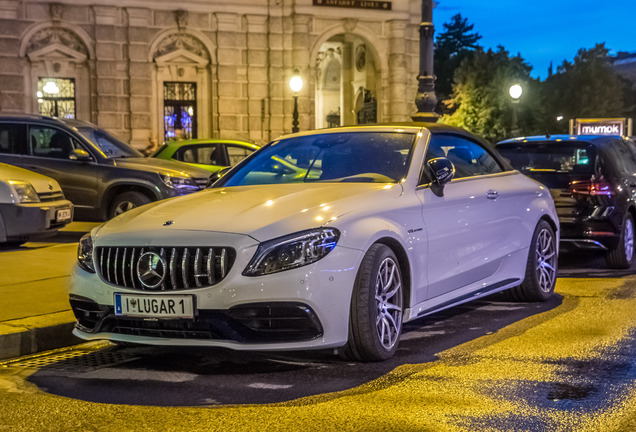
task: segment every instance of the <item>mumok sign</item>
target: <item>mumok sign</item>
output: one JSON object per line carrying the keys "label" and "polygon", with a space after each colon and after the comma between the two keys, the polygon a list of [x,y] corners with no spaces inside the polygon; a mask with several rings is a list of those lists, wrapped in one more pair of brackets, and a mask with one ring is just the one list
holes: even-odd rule
{"label": "mumok sign", "polygon": [[631,136],[632,132],[632,119],[620,118],[597,118],[593,119],[576,119],[570,122],[570,134],[583,135],[615,135],[622,136],[624,135]]}

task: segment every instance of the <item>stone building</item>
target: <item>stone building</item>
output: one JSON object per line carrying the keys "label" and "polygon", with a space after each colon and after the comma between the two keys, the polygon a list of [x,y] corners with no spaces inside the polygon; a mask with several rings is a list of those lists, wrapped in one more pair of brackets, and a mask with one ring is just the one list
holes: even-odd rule
{"label": "stone building", "polygon": [[287,84],[296,69],[305,82],[298,96],[300,130],[336,125],[409,120],[416,109],[414,103],[417,86],[421,0],[183,0],[175,3],[165,0],[0,0],[0,110],[7,112],[45,113],[62,117],[73,117],[94,122],[142,149],[152,140],[160,143],[182,133],[187,137],[235,137],[263,143],[291,130],[294,95]]}

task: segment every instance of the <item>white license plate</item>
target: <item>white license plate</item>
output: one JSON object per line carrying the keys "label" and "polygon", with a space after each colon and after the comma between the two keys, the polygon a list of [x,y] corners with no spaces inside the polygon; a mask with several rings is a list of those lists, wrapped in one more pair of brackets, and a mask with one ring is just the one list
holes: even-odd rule
{"label": "white license plate", "polygon": [[71,219],[71,211],[70,207],[65,209],[61,209],[57,210],[56,215],[56,221],[59,222],[66,221]]}
{"label": "white license plate", "polygon": [[194,318],[193,296],[187,295],[135,295],[119,293],[114,293],[115,315],[117,316],[163,318]]}

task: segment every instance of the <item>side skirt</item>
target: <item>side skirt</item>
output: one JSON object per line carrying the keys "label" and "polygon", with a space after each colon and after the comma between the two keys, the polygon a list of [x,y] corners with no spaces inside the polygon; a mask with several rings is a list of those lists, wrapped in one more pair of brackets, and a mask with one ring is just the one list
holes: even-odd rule
{"label": "side skirt", "polygon": [[416,315],[412,314],[413,310],[418,308],[418,306],[428,303],[433,303],[432,300],[427,301],[408,310],[404,315],[404,322],[410,321],[451,307],[477,299],[512,287],[517,285],[522,281],[518,278],[511,278],[490,285],[468,293],[457,298],[440,303],[420,311]]}

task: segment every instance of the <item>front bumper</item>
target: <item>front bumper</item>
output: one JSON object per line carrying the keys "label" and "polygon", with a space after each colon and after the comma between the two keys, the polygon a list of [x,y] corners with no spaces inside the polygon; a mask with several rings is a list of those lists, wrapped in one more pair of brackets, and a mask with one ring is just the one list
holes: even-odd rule
{"label": "front bumper", "polygon": [[[96,274],[89,273],[76,266],[73,272],[70,289],[70,303],[78,321],[73,334],[88,340],[99,339],[153,345],[182,346],[212,346],[243,350],[275,350],[314,349],[342,346],[347,341],[350,302],[357,269],[363,257],[362,251],[337,247],[317,263],[295,269],[259,277],[246,277],[241,274],[256,249],[255,245],[245,250],[238,250],[236,262],[224,280],[213,286],[173,291],[148,292],[118,286],[105,282]],[[114,293],[165,295],[169,294],[192,295],[195,306],[195,318],[161,318],[117,317],[114,312]]]}
{"label": "front bumper", "polygon": [[[49,237],[55,235],[59,229],[71,222],[73,217],[73,206],[71,202],[67,200],[60,200],[42,203],[16,204],[0,204],[0,215],[2,216],[0,222],[4,224],[4,229],[6,241],[25,241]],[[70,214],[70,218],[60,218],[63,213]],[[0,241],[2,241],[2,231],[0,228]]]}

